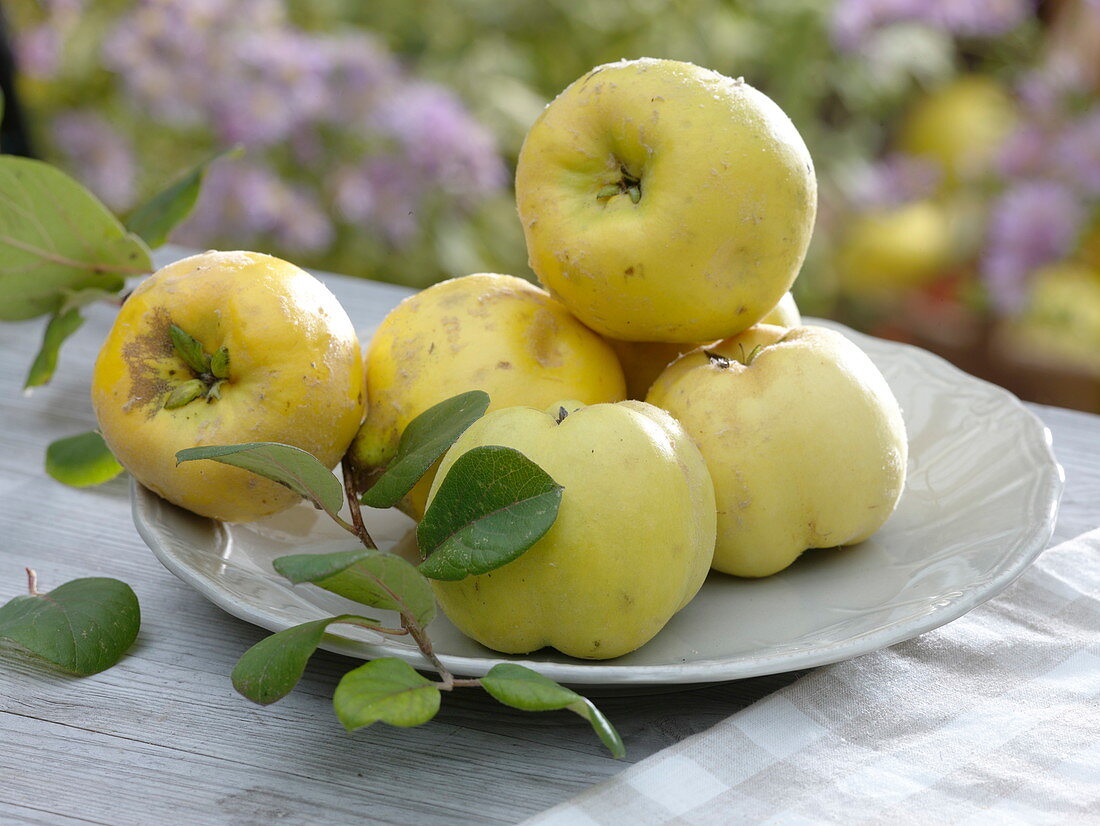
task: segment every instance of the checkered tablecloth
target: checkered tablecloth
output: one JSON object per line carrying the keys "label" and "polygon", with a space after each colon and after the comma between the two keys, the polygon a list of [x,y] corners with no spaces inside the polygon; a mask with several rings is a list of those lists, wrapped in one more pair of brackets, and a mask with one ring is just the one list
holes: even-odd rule
{"label": "checkered tablecloth", "polygon": [[1003,594],[949,625],[894,647],[817,670],[705,732],[666,749],[573,799],[526,821],[533,826],[649,826],[653,824],[922,824],[1100,824],[1100,533],[1098,529],[1049,550]]}

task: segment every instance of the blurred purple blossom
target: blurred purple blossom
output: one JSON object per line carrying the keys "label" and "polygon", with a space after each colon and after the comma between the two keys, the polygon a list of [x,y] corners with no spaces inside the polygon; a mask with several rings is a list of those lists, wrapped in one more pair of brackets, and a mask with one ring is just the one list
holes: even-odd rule
{"label": "blurred purple blossom", "polygon": [[29,77],[41,80],[50,79],[56,74],[60,65],[62,45],[61,33],[56,26],[45,23],[21,32],[15,43],[16,61],[21,73]]}
{"label": "blurred purple blossom", "polygon": [[80,170],[83,182],[110,207],[117,210],[131,206],[134,196],[136,171],[133,153],[127,140],[121,135],[98,113],[84,110],[73,110],[59,115],[52,121],[51,130],[54,143],[72,166]]}
{"label": "blurred purple blossom", "polygon": [[[204,244],[223,237],[242,244],[252,237],[272,235],[293,249],[317,249],[330,241],[341,221],[359,225],[394,244],[409,243],[422,222],[427,201],[455,212],[468,209],[506,184],[505,168],[492,137],[447,88],[412,78],[382,43],[368,33],[315,34],[294,27],[278,0],[140,0],[120,19],[103,45],[104,62],[119,75],[134,106],[171,125],[210,132],[218,145],[243,144],[249,149],[248,163],[220,163],[194,216],[182,232],[195,243]],[[293,184],[280,181],[275,169],[293,170]]]}
{"label": "blurred purple blossom", "polygon": [[278,237],[289,249],[305,252],[321,249],[331,241],[333,233],[331,222],[312,193],[285,181],[264,166],[249,161],[215,164],[209,172],[194,214],[180,230],[177,240],[201,247],[211,238],[247,238],[271,235]]}
{"label": "blurred purple blossom", "polygon": [[1029,0],[838,0],[833,8],[831,24],[833,42],[843,50],[855,50],[863,46],[875,31],[894,24],[908,22],[924,24],[956,36],[973,37],[992,37],[1003,34],[1017,26],[1033,11],[1034,3]]}
{"label": "blurred purple blossom", "polygon": [[419,175],[438,179],[441,188],[450,194],[464,198],[501,187],[505,182],[505,169],[495,151],[495,141],[487,129],[473,121],[455,96],[438,85],[418,82],[407,84],[401,93],[380,102],[374,120],[380,130],[399,141],[409,162]]}
{"label": "blurred purple blossom", "polygon": [[982,274],[996,310],[1002,313],[1011,314],[1020,310],[1027,298],[1029,279],[1037,268],[1057,260],[1070,252],[1081,229],[1085,211],[1079,198],[1070,188],[1049,180],[1034,180],[1017,184],[1008,189],[994,204],[989,226],[986,248],[982,264]]}
{"label": "blurred purple blossom", "polygon": [[936,162],[898,152],[887,156],[865,170],[855,183],[851,199],[860,210],[887,209],[930,196],[935,190],[942,176],[942,171]]}
{"label": "blurred purple blossom", "polygon": [[1090,111],[1070,122],[1057,138],[1050,152],[1051,161],[1063,179],[1074,182],[1082,193],[1093,198],[1100,197],[1100,106],[1094,106]]}

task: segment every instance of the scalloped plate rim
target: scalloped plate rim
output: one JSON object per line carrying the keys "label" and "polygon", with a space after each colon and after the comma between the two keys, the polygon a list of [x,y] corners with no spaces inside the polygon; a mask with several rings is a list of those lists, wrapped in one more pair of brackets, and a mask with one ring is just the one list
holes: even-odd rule
{"label": "scalloped plate rim", "polygon": [[[1064,483],[1064,472],[1053,455],[1050,430],[1008,390],[968,374],[937,355],[911,345],[877,339],[828,320],[808,318],[803,322],[840,331],[858,343],[871,341],[925,361],[933,369],[956,382],[971,383],[993,393],[1017,414],[1023,413],[1044,454],[1041,483],[1047,508],[1042,524],[1023,526],[1017,549],[995,575],[982,585],[967,588],[960,597],[919,617],[888,623],[845,639],[801,651],[652,665],[615,665],[613,661],[550,662],[506,655],[475,657],[436,653],[445,666],[460,675],[481,676],[499,662],[516,662],[534,668],[549,677],[573,685],[660,685],[679,686],[756,677],[822,666],[891,646],[949,623],[1002,592],[1024,572],[1046,547],[1053,532]],[[137,530],[159,561],[170,571],[224,611],[273,632],[291,625],[250,602],[236,597],[174,553],[154,527],[150,509],[167,503],[132,479],[132,513]],[[320,646],[326,650],[361,659],[383,656],[396,656],[423,670],[432,668],[416,649],[385,643],[375,644],[345,637],[337,633],[327,634]],[[302,622],[317,618],[303,615]]]}

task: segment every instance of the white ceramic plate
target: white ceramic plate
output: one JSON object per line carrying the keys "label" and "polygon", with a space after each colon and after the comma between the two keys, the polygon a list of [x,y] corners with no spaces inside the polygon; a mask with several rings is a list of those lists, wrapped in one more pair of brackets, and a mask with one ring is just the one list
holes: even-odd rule
{"label": "white ceramic plate", "polygon": [[[909,476],[899,508],[876,537],[855,547],[808,552],[788,570],[764,580],[743,580],[712,572],[697,598],[642,649],[613,661],[586,662],[545,650],[522,658],[501,656],[463,636],[442,615],[429,627],[436,649],[446,666],[458,674],[479,676],[504,658],[531,664],[549,677],[575,685],[677,684],[729,680],[819,666],[891,645],[951,621],[1005,589],[1040,554],[1052,533],[1064,477],[1051,452],[1049,431],[1007,391],[971,377],[926,351],[865,336],[832,323],[814,321],[844,332],[866,351],[886,376],[904,411],[910,442]],[[362,612],[362,607],[309,585],[294,587],[272,572],[271,561],[282,554],[354,548],[348,535],[307,504],[255,524],[226,525],[190,514],[137,485],[133,486],[133,514],[139,533],[166,567],[229,613],[274,631],[333,614]],[[346,626],[335,626],[322,647],[356,657],[397,656],[421,668],[427,665],[411,643]],[[383,549],[397,544],[413,524],[396,511],[367,511],[367,524]]]}

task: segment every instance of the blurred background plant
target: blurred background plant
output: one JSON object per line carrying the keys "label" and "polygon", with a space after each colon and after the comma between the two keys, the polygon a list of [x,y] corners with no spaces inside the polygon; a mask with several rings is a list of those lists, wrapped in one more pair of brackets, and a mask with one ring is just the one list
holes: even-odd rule
{"label": "blurred background plant", "polygon": [[551,97],[598,62],[645,55],[690,60],[745,79],[771,95],[791,116],[813,152],[822,189],[818,230],[796,294],[804,311],[926,346],[1031,398],[1100,410],[1100,15],[1098,0],[604,0],[598,4],[557,0],[394,0],[0,0],[11,33],[32,151],[68,169],[122,214],[171,175],[230,144],[244,145],[244,158],[215,163],[197,210],[172,239],[195,247],[258,247],[307,265],[420,287],[450,276],[483,270],[529,275],[509,180],[525,131]]}

